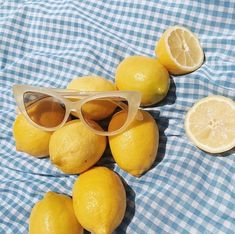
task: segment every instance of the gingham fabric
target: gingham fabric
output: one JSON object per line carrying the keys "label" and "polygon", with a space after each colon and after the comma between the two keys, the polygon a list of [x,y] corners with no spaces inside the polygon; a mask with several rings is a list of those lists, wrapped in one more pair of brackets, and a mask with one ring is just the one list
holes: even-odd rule
{"label": "gingham fabric", "polygon": [[157,1],[143,0],[82,1],[72,0],[0,0],[0,199],[0,233],[27,233],[29,215],[34,204],[49,190],[70,195],[72,187],[77,175],[66,175],[54,167],[48,158],[36,159],[24,153],[17,152],[12,134],[12,125],[16,116],[16,107],[12,92],[12,84],[29,84],[39,86],[64,88],[73,78],[86,75],[98,75],[114,81],[116,66],[126,57],[132,55],[141,55],[153,57],[155,45],[166,28],[175,25],[185,26],[195,33],[199,38],[205,53],[205,61],[201,68],[193,73],[181,76],[171,76],[171,84],[169,92],[164,101],[150,108],[146,108],[156,119],[160,132],[160,143],[156,161],[151,169],[140,178],[131,176],[119,168],[112,159],[108,148],[98,165],[108,166],[118,173],[126,183],[127,199],[127,209],[123,221],[114,233],[148,233],[235,233],[235,150],[216,156],[210,155],[193,146],[185,134],[184,127],[184,115],[196,100],[211,94],[223,95],[235,99],[235,0],[200,1],[162,0]]}

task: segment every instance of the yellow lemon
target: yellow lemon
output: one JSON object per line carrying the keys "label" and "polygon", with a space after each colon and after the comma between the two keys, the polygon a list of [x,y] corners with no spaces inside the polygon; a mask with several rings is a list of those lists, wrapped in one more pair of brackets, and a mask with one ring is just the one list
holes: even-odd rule
{"label": "yellow lemon", "polygon": [[132,90],[141,92],[142,96],[141,104],[144,106],[151,105],[160,102],[166,95],[168,91],[169,87],[169,75],[166,69],[155,59],[142,56],[130,56],[125,59],[121,62],[117,68],[116,73],[115,80],[118,90]]}
{"label": "yellow lemon", "polygon": [[[73,174],[80,173],[86,170],[95,164],[99,160],[103,153],[106,147],[106,137],[104,136],[97,135],[89,129],[79,120],[74,120],[67,123],[61,128],[57,130],[52,134],[49,145],[49,151],[51,162],[65,173]],[[93,122],[94,128],[102,130],[97,124]]]}
{"label": "yellow lemon", "polygon": [[112,171],[107,168],[103,167],[96,167],[89,170],[79,176],[74,185],[72,195],[73,193],[73,205],[76,217],[83,227],[87,230],[93,233],[100,234],[110,234],[118,227],[122,220],[124,216],[126,207],[126,195],[124,187],[118,175]]}
{"label": "yellow lemon", "polygon": [[21,114],[17,116],[13,126],[13,135],[15,139],[16,146],[16,150],[24,152],[37,157],[44,157],[48,155],[49,153],[49,142],[52,132],[49,132],[41,130],[35,127],[27,121],[23,115],[24,114]]}
{"label": "yellow lemon", "polygon": [[83,228],[78,222],[74,213],[72,200],[70,197],[52,192],[47,192],[42,200],[36,203],[31,212],[29,220],[29,234],[83,234]]}
{"label": "yellow lemon", "polygon": [[235,146],[235,103],[230,99],[222,96],[216,95],[211,95],[200,100],[194,104],[192,108],[188,112],[185,119],[185,129],[188,136],[195,145],[201,149],[207,152],[212,153],[221,153],[231,149]]}
{"label": "yellow lemon", "polygon": [[[116,88],[114,84],[104,78],[100,77],[86,76],[88,77],[83,77],[77,78],[73,80],[68,84],[67,88],[70,89],[81,91],[112,91],[116,90]],[[88,103],[84,104],[82,108],[82,112],[85,116],[85,117],[90,119],[93,120],[100,120],[104,119],[110,115],[111,114],[112,114],[116,107],[116,105],[111,102],[103,100],[94,100],[96,101],[91,101]],[[73,115],[78,117],[76,113],[72,112]]]}
{"label": "yellow lemon", "polygon": [[[151,115],[147,112],[141,111],[143,118],[142,120],[134,120],[127,129],[123,132],[119,134],[109,137],[109,142],[111,151],[115,161],[122,169],[131,174],[138,177],[139,176],[150,168],[154,161],[157,153],[159,141],[159,134],[158,127],[155,121]],[[120,126],[122,126],[126,118],[127,112],[121,111],[114,115],[111,121],[109,126],[109,130],[116,129]]]}
{"label": "yellow lemon", "polygon": [[201,46],[197,37],[191,31],[186,28],[179,26],[171,27],[165,31],[157,44],[155,51],[160,63],[164,65],[170,73],[175,74],[184,74],[193,71],[197,69],[202,65],[204,58],[204,54]]}

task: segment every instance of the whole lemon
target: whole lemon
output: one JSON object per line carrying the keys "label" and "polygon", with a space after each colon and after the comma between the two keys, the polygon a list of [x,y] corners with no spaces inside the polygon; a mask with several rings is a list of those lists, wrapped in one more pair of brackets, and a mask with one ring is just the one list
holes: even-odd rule
{"label": "whole lemon", "polygon": [[110,234],[118,227],[122,220],[124,216],[126,207],[126,195],[124,187],[118,175],[112,171],[107,168],[103,167],[96,167],[87,171],[79,176],[74,185],[72,195],[73,193],[73,205],[76,217],[83,227],[89,231],[93,233],[100,234]]}
{"label": "whole lemon", "polygon": [[59,194],[52,192],[47,192],[42,200],[36,203],[31,212],[29,220],[29,234],[83,234],[83,228],[78,222],[74,213],[72,199],[65,195]]}
{"label": "whole lemon", "polygon": [[27,121],[23,115],[24,114],[19,114],[16,118],[16,119],[13,125],[13,135],[15,139],[16,149],[16,150],[24,152],[37,157],[44,157],[48,155],[49,153],[49,142],[52,132],[49,132],[41,130],[35,127]]}
{"label": "whole lemon", "polygon": [[[85,76],[87,77],[83,77],[77,78],[73,80],[68,84],[67,88],[70,89],[81,91],[112,91],[116,90],[116,86],[111,82],[105,79],[105,78],[93,76]],[[110,115],[115,110],[116,106],[115,104],[109,101],[101,100],[93,100],[95,101],[90,101],[90,102],[83,105],[82,110],[86,118],[93,120],[100,120],[104,119]],[[78,117],[76,112],[71,112],[74,116]]]}
{"label": "whole lemon", "polygon": [[[138,177],[139,176],[151,167],[156,157],[159,141],[159,134],[158,127],[153,117],[147,112],[141,111],[143,118],[142,120],[135,119],[124,132],[113,136],[110,136],[109,139],[110,148],[115,161],[122,169],[131,174]],[[109,130],[111,131],[118,128],[123,125],[127,117],[127,112],[121,111],[114,115],[109,125]]]}
{"label": "whole lemon", "polygon": [[[61,128],[57,130],[52,134],[49,145],[49,151],[51,162],[65,173],[73,174],[80,173],[86,170],[95,164],[99,160],[103,153],[106,147],[106,137],[104,136],[97,135],[89,129],[79,120],[74,120],[67,123]],[[102,130],[100,126],[94,122],[92,122],[94,128]]]}
{"label": "whole lemon", "polygon": [[142,96],[141,105],[146,106],[154,104],[160,102],[166,95],[169,89],[169,76],[168,72],[156,59],[142,56],[131,56],[126,58],[121,62],[117,68],[116,73],[115,79],[118,90],[132,90],[141,92]]}

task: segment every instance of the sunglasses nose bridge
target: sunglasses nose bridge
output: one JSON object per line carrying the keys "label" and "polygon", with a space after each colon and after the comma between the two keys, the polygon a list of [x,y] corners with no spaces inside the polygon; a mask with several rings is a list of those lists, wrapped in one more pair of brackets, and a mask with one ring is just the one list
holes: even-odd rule
{"label": "sunglasses nose bridge", "polygon": [[69,103],[68,108],[69,106],[69,110],[74,112],[78,112],[80,108],[80,106],[79,102],[75,101],[77,102],[73,102]]}

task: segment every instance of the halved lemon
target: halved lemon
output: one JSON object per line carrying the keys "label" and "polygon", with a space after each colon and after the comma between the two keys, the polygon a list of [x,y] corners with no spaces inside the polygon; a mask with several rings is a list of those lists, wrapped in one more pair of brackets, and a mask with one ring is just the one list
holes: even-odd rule
{"label": "halved lemon", "polygon": [[235,146],[235,103],[231,99],[221,96],[213,95],[202,99],[197,102],[188,112],[185,119],[185,129],[188,136],[195,145],[201,149],[207,152],[212,153],[221,153],[231,149]]}
{"label": "halved lemon", "polygon": [[202,65],[204,58],[204,54],[201,46],[197,37],[191,31],[184,27],[178,26],[173,26],[165,31],[157,44],[155,51],[160,63],[165,66],[167,70],[171,73],[176,75],[188,73],[193,71],[197,69]]}

